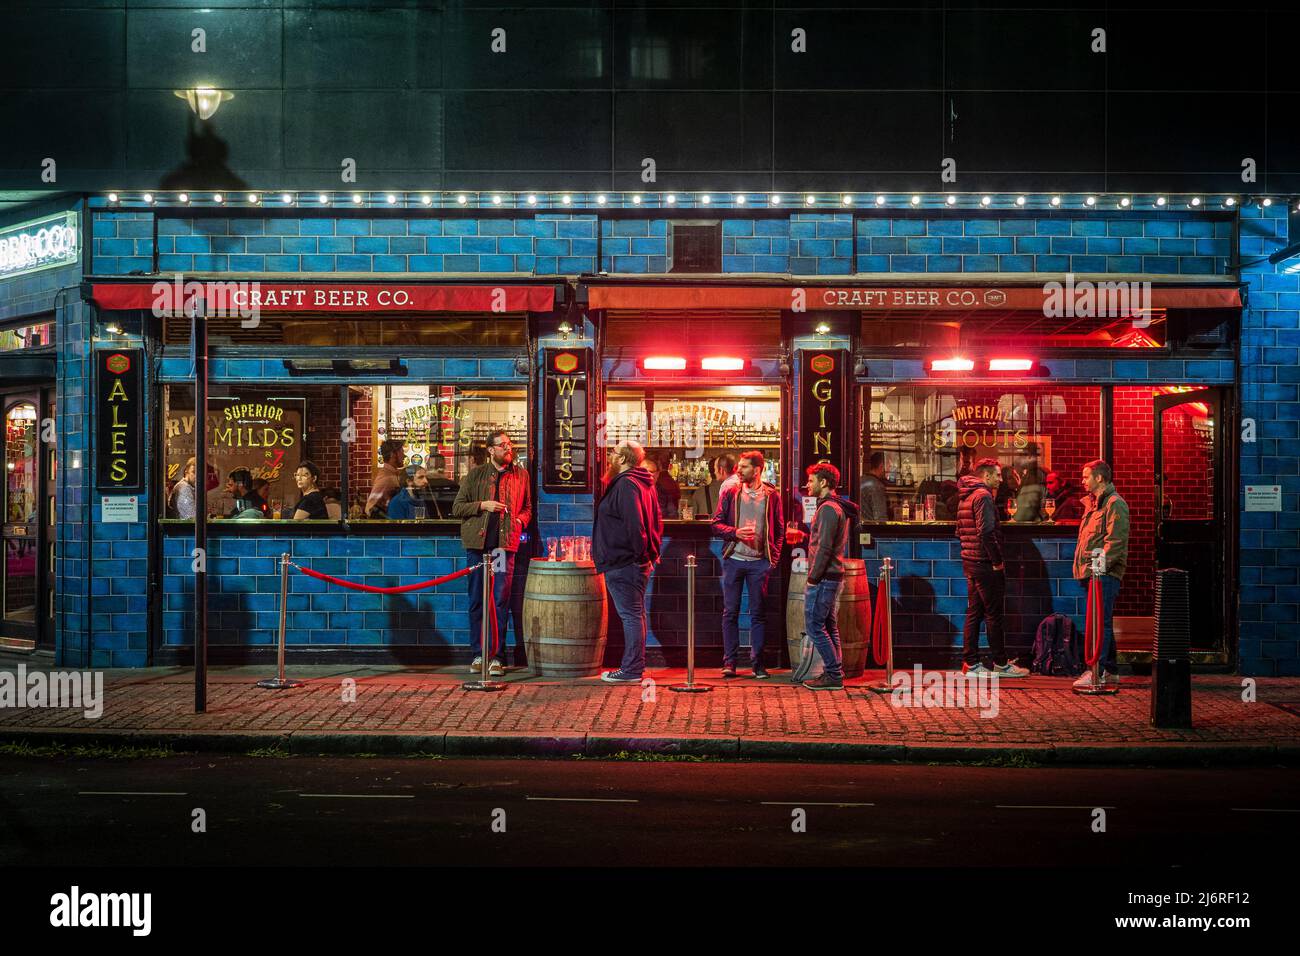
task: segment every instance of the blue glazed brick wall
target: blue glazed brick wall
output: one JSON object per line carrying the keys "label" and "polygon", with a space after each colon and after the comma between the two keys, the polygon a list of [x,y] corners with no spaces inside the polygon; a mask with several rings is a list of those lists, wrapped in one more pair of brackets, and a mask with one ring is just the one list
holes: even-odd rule
{"label": "blue glazed brick wall", "polygon": [[[1241,408],[1243,420],[1255,422],[1255,442],[1242,441],[1240,467],[1242,489],[1235,491],[1234,504],[1241,511],[1240,550],[1240,673],[1266,676],[1300,674],[1300,409],[1300,274],[1281,271],[1295,259],[1273,266],[1264,261],[1243,268],[1242,277],[1249,289],[1248,308],[1244,309],[1241,348]],[[1289,243],[1285,203],[1266,208],[1253,206],[1241,212],[1241,256],[1246,261],[1264,257]],[[1244,512],[1244,485],[1281,485],[1283,509],[1279,512]]]}
{"label": "blue glazed brick wall", "polygon": [[146,211],[94,211],[92,226],[92,249],[95,272],[102,275],[123,275],[138,270],[149,274],[153,269],[153,213]]}
{"label": "blue glazed brick wall", "polygon": [[[1051,358],[1043,362],[1047,374],[1045,380],[1055,382],[1113,383],[1120,384],[1158,380],[1162,381],[1213,384],[1233,384],[1234,363],[1230,358],[1180,359],[1063,359]],[[927,376],[922,359],[889,359],[872,357],[867,360],[867,376],[861,381],[884,382],[926,381]]]}
{"label": "blue glazed brick wall", "polygon": [[[354,218],[233,217],[188,219],[160,212],[158,223],[158,262],[160,272],[305,273],[502,273],[549,274],[595,272],[597,243],[595,216],[541,213],[523,218],[370,218],[359,212]],[[98,274],[117,274],[136,269],[151,270],[152,240],[125,237],[123,233],[151,229],[151,212],[114,213],[96,212],[94,227],[97,235],[94,268]]]}
{"label": "blue glazed brick wall", "polygon": [[[915,662],[936,666],[954,666],[959,659],[967,595],[957,539],[895,538],[878,540],[863,553],[876,601],[883,558],[893,559],[891,593],[896,665],[906,667]],[[1075,544],[1074,539],[1052,537],[1030,538],[1008,534],[1005,541],[1007,580],[1005,631],[1008,654],[1014,656],[1031,648],[1038,623],[1050,613],[1062,613],[1072,617],[1082,635],[1085,593],[1074,583],[1071,570]],[[988,646],[982,631],[981,646]]]}
{"label": "blue glazed brick wall", "polygon": [[1231,253],[1232,223],[1229,219],[1212,220],[1202,216],[1141,218],[1133,214],[1044,214],[1043,218],[870,218],[859,220],[856,239],[861,273],[1143,273],[1177,275],[1228,275],[1227,263]]}

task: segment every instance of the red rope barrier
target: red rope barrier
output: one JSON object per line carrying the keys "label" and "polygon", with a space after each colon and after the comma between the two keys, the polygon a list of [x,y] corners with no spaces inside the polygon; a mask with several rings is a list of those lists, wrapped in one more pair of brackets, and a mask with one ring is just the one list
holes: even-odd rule
{"label": "red rope barrier", "polygon": [[1086,606],[1084,651],[1086,664],[1095,672],[1100,658],[1104,632],[1104,600],[1100,578],[1094,575],[1090,578]]}
{"label": "red rope barrier", "polygon": [[393,594],[402,593],[437,586],[472,573],[474,567],[468,567],[444,576],[426,581],[407,585],[391,587],[380,587],[361,584],[349,581],[329,575],[295,564],[291,562],[291,566],[311,577],[354,590],[376,593]]}
{"label": "red rope barrier", "polygon": [[872,655],[876,664],[883,666],[887,665],[888,651],[888,637],[887,628],[889,595],[884,587],[878,587],[872,627],[871,643]]}

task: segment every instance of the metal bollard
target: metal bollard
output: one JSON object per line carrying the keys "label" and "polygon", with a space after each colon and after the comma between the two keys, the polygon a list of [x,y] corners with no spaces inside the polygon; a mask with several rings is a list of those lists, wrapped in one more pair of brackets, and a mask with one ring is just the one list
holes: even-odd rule
{"label": "metal bollard", "polygon": [[291,554],[283,552],[280,559],[281,573],[278,648],[278,677],[257,681],[256,686],[267,689],[283,689],[301,686],[304,682],[296,680],[288,680],[285,675],[286,616],[287,610],[288,575]]}
{"label": "metal bollard", "polygon": [[687,680],[685,684],[671,685],[670,689],[677,692],[692,693],[708,692],[712,690],[712,685],[694,684],[695,615],[694,611],[695,579],[697,564],[695,554],[690,554],[686,558],[687,580]]}
{"label": "metal bollard", "polygon": [[877,601],[885,600],[885,626],[887,637],[886,674],[884,682],[869,685],[869,689],[878,693],[890,693],[892,689],[892,680],[894,649],[893,645],[892,622],[891,581],[892,558],[885,557],[882,561],[882,565],[877,596]]}
{"label": "metal bollard", "polygon": [[[503,691],[506,687],[505,683],[490,680],[490,663],[492,655],[489,651],[491,633],[490,614],[495,613],[489,609],[493,598],[492,563],[491,553],[484,553],[483,558],[482,624],[480,637],[481,659],[481,672],[479,680],[463,682],[462,690],[485,691]],[[501,627],[498,621],[498,633]]]}

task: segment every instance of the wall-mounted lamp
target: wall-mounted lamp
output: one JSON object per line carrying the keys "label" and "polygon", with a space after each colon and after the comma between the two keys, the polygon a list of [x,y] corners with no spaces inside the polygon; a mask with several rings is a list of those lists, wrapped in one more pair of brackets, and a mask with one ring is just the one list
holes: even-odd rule
{"label": "wall-mounted lamp", "polygon": [[206,120],[213,116],[221,104],[234,98],[234,94],[229,92],[208,87],[197,87],[189,89],[173,91],[174,95],[187,101],[192,111],[202,120]]}
{"label": "wall-mounted lamp", "polygon": [[119,322],[115,320],[109,320],[104,327],[105,331],[112,334],[122,334],[123,331]]}
{"label": "wall-mounted lamp", "polygon": [[572,324],[565,320],[559,324],[558,329],[560,336],[566,341],[571,337],[573,330]]}
{"label": "wall-mounted lamp", "polygon": [[830,325],[825,321],[819,321],[815,327],[815,332],[819,335],[827,335],[830,333],[831,329]]}

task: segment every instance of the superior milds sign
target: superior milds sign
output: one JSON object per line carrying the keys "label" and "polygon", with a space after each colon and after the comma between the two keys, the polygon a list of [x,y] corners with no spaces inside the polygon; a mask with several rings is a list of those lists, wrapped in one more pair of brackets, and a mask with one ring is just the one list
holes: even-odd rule
{"label": "superior milds sign", "polygon": [[71,211],[0,229],[0,278],[7,278],[35,271],[78,262],[79,240],[77,213]]}

